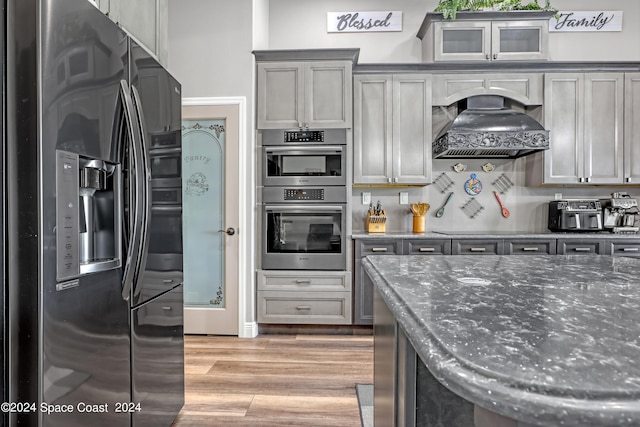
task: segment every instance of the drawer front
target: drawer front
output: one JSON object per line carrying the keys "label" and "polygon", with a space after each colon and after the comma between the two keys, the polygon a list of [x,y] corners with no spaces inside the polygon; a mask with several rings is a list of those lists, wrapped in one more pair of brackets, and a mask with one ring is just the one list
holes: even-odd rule
{"label": "drawer front", "polygon": [[640,243],[637,241],[607,241],[607,254],[615,256],[619,256],[640,257]]}
{"label": "drawer front", "polygon": [[370,255],[402,255],[402,240],[399,239],[391,240],[375,239],[377,240],[356,241],[356,257],[361,258]]}
{"label": "drawer front", "polygon": [[258,323],[310,324],[351,324],[351,292],[291,292],[269,291],[258,291]]}
{"label": "drawer front", "polygon": [[603,254],[605,253],[604,246],[604,242],[601,240],[588,240],[558,240],[557,245],[557,254],[562,255],[574,255]]}
{"label": "drawer front", "polygon": [[309,291],[339,291],[337,292],[351,291],[351,272],[343,271],[330,272],[324,271],[278,271],[260,270],[258,273],[258,282],[257,286],[258,290]]}
{"label": "drawer front", "polygon": [[447,255],[451,254],[451,240],[421,239],[407,239],[403,241],[403,255]]}
{"label": "drawer front", "polygon": [[556,240],[513,240],[504,242],[504,255],[539,255],[541,254],[556,255]]}
{"label": "drawer front", "polygon": [[452,255],[499,255],[503,254],[503,240],[452,240]]}

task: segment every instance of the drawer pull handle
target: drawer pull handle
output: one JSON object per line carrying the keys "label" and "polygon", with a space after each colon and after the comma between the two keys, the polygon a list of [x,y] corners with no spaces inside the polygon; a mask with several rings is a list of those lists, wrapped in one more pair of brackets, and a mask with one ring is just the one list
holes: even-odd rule
{"label": "drawer pull handle", "polygon": [[385,252],[389,249],[388,248],[382,247],[375,247],[371,249],[373,253],[374,252]]}
{"label": "drawer pull handle", "polygon": [[420,250],[418,251],[423,252],[435,252],[435,248],[431,247],[422,247],[418,249]]}
{"label": "drawer pull handle", "polygon": [[482,247],[473,247],[469,249],[471,250],[469,251],[474,252],[485,252],[486,250],[486,248]]}
{"label": "drawer pull handle", "polygon": [[175,281],[172,279],[164,279],[162,282],[166,284],[172,283]]}
{"label": "drawer pull handle", "polygon": [[578,247],[573,249],[575,250],[573,251],[578,252],[591,252],[591,248],[584,248]]}
{"label": "drawer pull handle", "polygon": [[170,306],[163,306],[162,309],[166,311],[171,311],[172,309],[172,307]]}
{"label": "drawer pull handle", "polygon": [[305,305],[300,305],[296,307],[298,311],[299,310],[301,311],[304,310],[311,310],[311,306]]}
{"label": "drawer pull handle", "polygon": [[525,251],[534,251],[534,252],[539,250],[539,248],[535,247],[523,247],[522,250]]}
{"label": "drawer pull handle", "polygon": [[298,284],[310,284],[311,282],[311,280],[309,279],[297,279],[295,282]]}
{"label": "drawer pull handle", "polygon": [[627,252],[636,252],[640,249],[636,247],[626,247],[622,249],[622,251]]}

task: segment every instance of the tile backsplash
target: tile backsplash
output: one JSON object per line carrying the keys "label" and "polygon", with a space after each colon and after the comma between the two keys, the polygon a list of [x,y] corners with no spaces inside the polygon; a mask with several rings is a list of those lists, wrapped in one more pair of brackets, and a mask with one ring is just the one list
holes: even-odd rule
{"label": "tile backsplash", "polygon": [[[433,161],[433,174],[434,184],[423,187],[363,188],[353,188],[351,201],[352,217],[352,232],[356,233],[365,231],[365,221],[368,204],[362,204],[362,192],[371,193],[371,200],[374,205],[380,201],[387,214],[387,232],[411,232],[413,224],[410,203],[428,203],[430,208],[426,216],[426,231],[490,231],[541,232],[547,231],[548,212],[548,202],[560,194],[562,198],[592,198],[603,199],[611,197],[611,193],[618,191],[626,191],[633,197],[640,198],[640,188],[624,186],[590,186],[578,187],[560,186],[533,187],[525,185],[525,158],[517,159],[445,159]],[[475,174],[483,189],[475,196],[468,195],[464,187],[466,182],[471,178],[471,174]],[[434,214],[442,205],[451,191],[455,194],[446,206],[444,215],[438,219]],[[498,190],[501,199],[510,214],[507,218],[503,217],[500,206],[493,193]],[[408,204],[400,204],[400,192],[408,192]],[[453,166],[459,163],[466,165],[466,170],[457,173]],[[482,166],[487,163],[494,165],[495,169],[490,172],[485,172]],[[514,185],[510,187],[504,185],[505,179],[500,177],[504,175]],[[473,206],[480,207],[475,216],[471,217]],[[443,184],[447,177],[452,183],[447,189]],[[437,181],[443,173],[447,176]]]}

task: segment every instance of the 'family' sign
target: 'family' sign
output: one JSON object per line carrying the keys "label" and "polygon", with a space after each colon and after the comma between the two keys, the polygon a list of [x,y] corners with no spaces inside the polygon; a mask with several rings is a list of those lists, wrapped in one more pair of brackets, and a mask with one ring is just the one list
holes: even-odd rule
{"label": "'family' sign", "polygon": [[549,22],[549,31],[554,32],[609,32],[622,31],[622,23],[623,11],[559,11]]}
{"label": "'family' sign", "polygon": [[369,11],[365,12],[327,12],[327,32],[379,32],[402,31],[402,11]]}

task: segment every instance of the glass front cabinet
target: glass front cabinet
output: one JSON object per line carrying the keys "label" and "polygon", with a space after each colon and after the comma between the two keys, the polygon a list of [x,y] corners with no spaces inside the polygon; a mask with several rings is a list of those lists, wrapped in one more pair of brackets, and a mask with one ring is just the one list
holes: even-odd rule
{"label": "glass front cabinet", "polygon": [[440,19],[442,14],[436,14],[430,19],[428,14],[418,35],[423,41],[423,59],[428,62],[451,61],[484,61],[517,60],[548,60],[548,16],[543,15],[543,19],[518,20],[506,19],[477,19],[482,13],[473,13],[470,17],[462,13],[458,13],[456,20]]}

